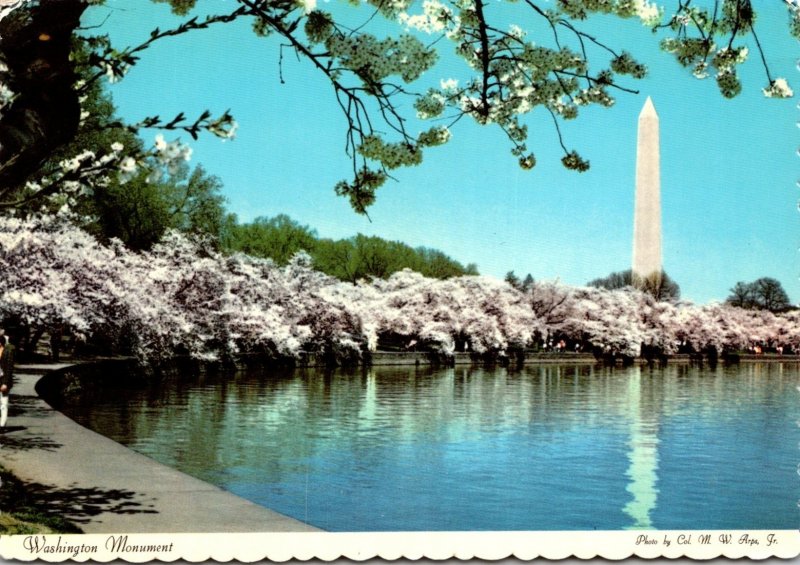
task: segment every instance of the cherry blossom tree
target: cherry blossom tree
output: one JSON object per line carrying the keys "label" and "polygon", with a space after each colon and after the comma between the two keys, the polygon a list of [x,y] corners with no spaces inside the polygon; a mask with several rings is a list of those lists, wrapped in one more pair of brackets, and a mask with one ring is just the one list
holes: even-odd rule
{"label": "cherry blossom tree", "polygon": [[465,276],[443,280],[427,278],[408,269],[391,275],[387,281],[375,280],[373,284],[380,299],[372,308],[379,331],[402,336],[410,343],[417,342],[449,356],[458,349],[481,354],[507,354],[509,350],[525,348],[531,341],[534,333],[540,326],[535,315],[527,306],[524,295],[507,284],[489,277]]}
{"label": "cherry blossom tree", "polygon": [[636,357],[644,344],[668,354],[676,352],[679,343],[688,342],[697,350],[738,351],[757,346],[767,349],[800,348],[800,314],[795,310],[781,313],[740,308],[732,305],[658,301],[651,294],[629,287],[613,290],[591,287],[572,287],[556,282],[536,281],[525,291],[492,277],[468,276],[437,280],[406,269],[386,278],[348,283],[316,271],[308,254],[298,253],[284,266],[242,254],[224,255],[205,241],[173,231],[150,251],[134,252],[115,240],[106,246],[74,225],[69,216],[50,215],[26,218],[0,218],[0,317],[12,323],[20,334],[33,335],[61,327],[84,341],[102,344],[103,350],[132,353],[144,362],[157,362],[179,355],[208,360],[226,360],[246,353],[269,359],[299,360],[310,354],[327,363],[367,362],[384,336],[399,336],[410,349],[416,347],[448,357],[461,350],[489,359],[510,359],[545,336],[560,336],[590,345],[602,352]]}
{"label": "cherry blossom tree", "polygon": [[49,217],[35,220],[7,219],[0,221],[0,272],[5,282],[0,303],[3,317],[25,328],[64,326],[80,336],[105,338],[146,360],[185,354],[200,358],[220,358],[242,352],[257,352],[273,357],[296,357],[301,351],[324,352],[325,347],[360,350],[365,341],[356,317],[320,293],[322,288],[339,282],[312,269],[300,258],[281,270],[268,260],[260,260],[241,255],[228,257],[174,232],[149,253],[133,253],[118,243],[105,247],[63,218]]}
{"label": "cherry blossom tree", "polygon": [[572,317],[565,325],[573,336],[579,337],[611,352],[631,356],[638,356],[640,346],[646,339],[644,327],[639,318],[636,301],[638,292],[632,289],[622,289],[614,291],[589,287],[579,287],[574,290],[575,304]]}
{"label": "cherry blossom tree", "polygon": [[775,333],[777,339],[780,345],[788,345],[792,350],[796,351],[800,350],[800,311],[794,310],[776,316],[777,326]]}

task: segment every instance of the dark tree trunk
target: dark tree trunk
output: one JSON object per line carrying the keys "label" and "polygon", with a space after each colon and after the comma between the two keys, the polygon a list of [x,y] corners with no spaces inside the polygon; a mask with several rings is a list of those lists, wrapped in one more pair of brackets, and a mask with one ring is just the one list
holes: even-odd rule
{"label": "dark tree trunk", "polygon": [[72,63],[69,59],[73,31],[79,26],[81,16],[87,5],[81,0],[41,0],[15,10],[0,21],[0,57],[8,70],[0,74],[0,79],[18,96],[12,104],[0,112],[0,190],[20,184],[38,170],[53,150],[72,139],[77,131],[80,115],[80,105],[73,85],[76,79]]}

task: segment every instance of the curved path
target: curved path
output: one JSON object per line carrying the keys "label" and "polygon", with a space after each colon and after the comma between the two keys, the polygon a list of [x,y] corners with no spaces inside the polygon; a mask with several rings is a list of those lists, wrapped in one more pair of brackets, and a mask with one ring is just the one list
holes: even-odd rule
{"label": "curved path", "polygon": [[34,497],[88,533],[267,532],[320,531],[308,525],[260,506],[150,459],[82,426],[50,407],[35,391],[35,384],[45,373],[68,366],[64,364],[20,365],[16,367],[7,427],[0,435],[0,463],[24,482]]}

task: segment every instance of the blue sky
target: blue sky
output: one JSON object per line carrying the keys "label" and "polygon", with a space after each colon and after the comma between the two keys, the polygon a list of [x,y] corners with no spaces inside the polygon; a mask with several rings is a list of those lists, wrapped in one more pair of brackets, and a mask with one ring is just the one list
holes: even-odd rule
{"label": "blue sky", "polygon": [[[637,21],[593,17],[586,27],[610,44],[630,51],[649,66],[648,79],[626,82],[640,94],[619,93],[612,109],[586,108],[577,120],[562,125],[566,143],[591,161],[591,171],[581,174],[563,169],[552,121],[535,110],[528,121],[531,132],[529,146],[537,155],[538,165],[531,171],[520,170],[502,131],[460,120],[448,145],[428,150],[422,166],[397,170],[369,212],[371,221],[354,213],[346,200],[333,194],[334,183],[347,177],[350,164],[344,153],[344,122],[330,87],[307,62],[299,62],[286,49],[283,64],[284,85],[279,82],[278,41],[256,37],[245,23],[225,25],[163,41],[142,54],[142,60],[111,91],[121,114],[132,122],[154,113],[168,118],[182,111],[193,117],[207,108],[218,114],[229,108],[240,125],[235,141],[223,142],[210,136],[193,143],[194,161],[222,179],[228,207],[242,221],[284,213],[316,230],[321,237],[340,238],[362,233],[440,249],[463,263],[476,262],[481,273],[501,277],[509,270],[575,285],[631,266],[637,117],[646,97],[651,95],[660,118],[664,269],[680,284],[683,297],[700,303],[725,299],[734,283],[769,276],[781,281],[794,302],[800,300],[798,185],[798,99],[769,100],[760,92],[767,82],[753,45],[742,73],[744,91],[736,100],[723,100],[712,78],[701,82],[658,49],[657,38]],[[102,22],[117,48],[142,42],[154,27],[176,22],[165,4],[126,0],[110,0],[88,14],[87,24]],[[781,1],[759,3],[758,31],[774,77],[785,77],[797,93],[800,86],[797,42],[788,35],[787,16]],[[440,63],[423,77],[422,84],[438,84],[440,79],[469,77],[456,59],[445,52]],[[228,0],[206,0],[202,5],[222,11],[233,5]],[[149,142],[156,131],[141,134]]]}

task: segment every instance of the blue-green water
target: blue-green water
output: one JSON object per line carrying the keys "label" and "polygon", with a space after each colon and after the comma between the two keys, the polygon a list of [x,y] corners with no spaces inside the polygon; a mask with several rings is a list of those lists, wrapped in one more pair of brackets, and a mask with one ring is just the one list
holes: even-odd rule
{"label": "blue-green water", "polygon": [[677,529],[795,529],[800,527],[800,427],[800,365],[792,363],[768,363],[710,370],[676,365],[664,369],[543,366],[520,370],[463,368],[444,369],[381,367],[352,371],[242,372],[230,375],[188,376],[144,388],[114,389],[63,410],[77,421],[153,458],[275,510],[330,531],[439,530],[610,530],[634,528]]}

